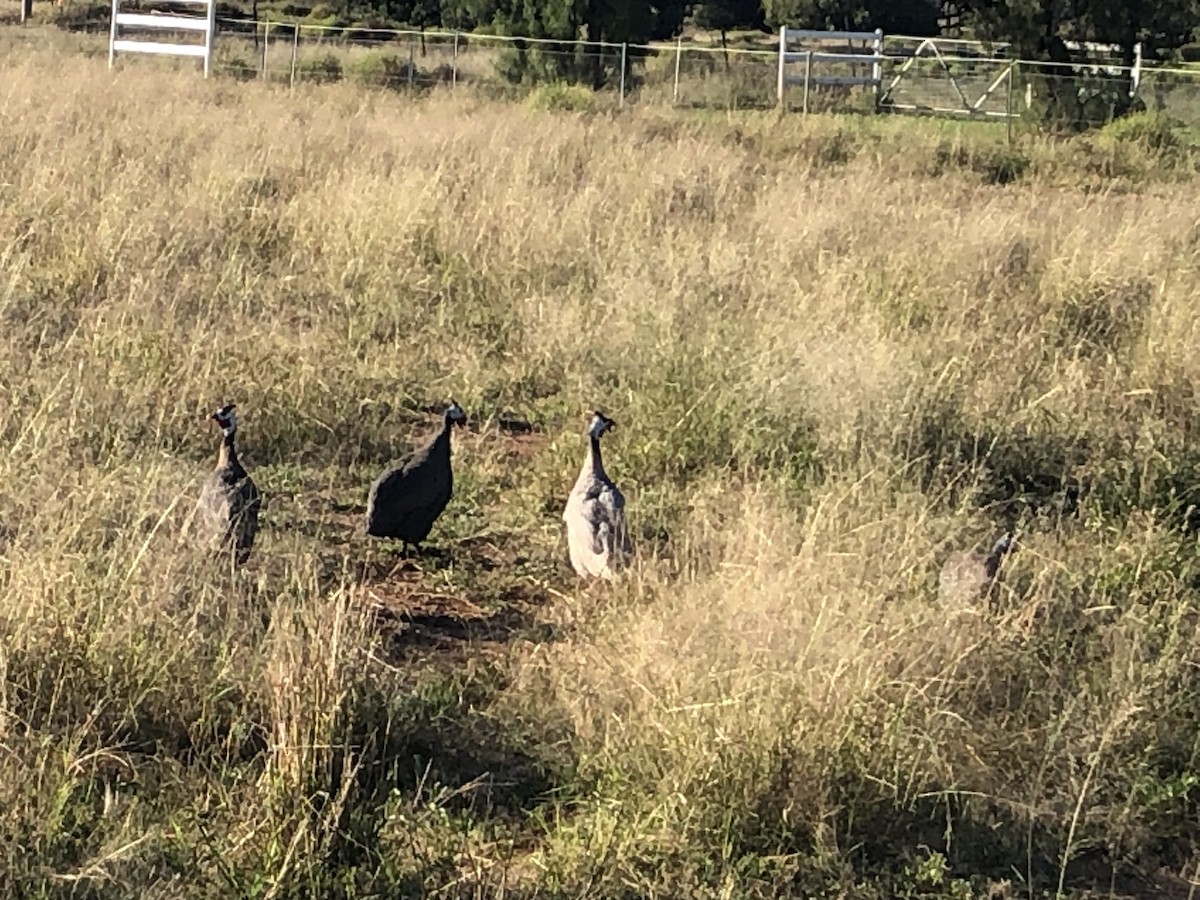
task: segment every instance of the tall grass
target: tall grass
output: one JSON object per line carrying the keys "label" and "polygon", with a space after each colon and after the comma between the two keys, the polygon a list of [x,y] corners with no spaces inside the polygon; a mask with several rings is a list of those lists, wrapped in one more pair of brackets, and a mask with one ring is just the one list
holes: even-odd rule
{"label": "tall grass", "polygon": [[[1192,151],[1120,135],[1009,147],[993,132],[931,122],[548,112],[439,92],[418,102],[337,85],[284,90],[132,66],[110,76],[99,60],[17,51],[0,58],[0,447],[0,888],[7,897],[243,896],[963,897],[1130,887],[1112,876],[1185,880],[1195,876],[1197,663],[1196,277],[1200,259]],[[456,494],[418,567],[355,531],[370,482],[382,466],[426,435],[450,395],[466,408],[473,427],[455,438]],[[588,411],[599,406],[618,421],[605,461],[629,498],[638,565],[615,585],[580,586],[566,567],[560,513],[581,460]],[[217,443],[203,417],[226,399],[239,403],[241,456],[268,500],[250,564],[230,572],[187,543],[184,526]],[[1026,537],[992,609],[951,611],[937,604],[936,570],[949,551],[986,543],[1015,523]]]}

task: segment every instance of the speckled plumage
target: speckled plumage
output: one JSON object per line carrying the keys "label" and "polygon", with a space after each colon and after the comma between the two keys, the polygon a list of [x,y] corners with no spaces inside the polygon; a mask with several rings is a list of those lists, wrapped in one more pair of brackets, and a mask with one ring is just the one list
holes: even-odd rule
{"label": "speckled plumage", "polygon": [[596,411],[589,430],[589,450],[576,482],[569,496],[563,515],[567,533],[569,557],[572,566],[580,577],[611,579],[626,566],[633,549],[626,522],[624,496],[604,470],[600,446],[601,435],[615,426],[615,422]]}
{"label": "speckled plumage", "polygon": [[996,579],[1005,555],[1014,548],[1014,539],[1011,533],[1006,533],[997,540],[988,552],[976,551],[954,554],[944,564],[939,574],[939,600],[952,607],[967,608],[975,606],[987,596]]}
{"label": "speckled plumage", "polygon": [[258,519],[263,499],[256,485],[239,460],[235,444],[237,427],[234,412],[235,404],[227,404],[210,417],[222,428],[223,434],[216,467],[203,481],[194,519],[200,538],[208,547],[218,552],[234,552],[236,560],[240,565],[248,559],[258,531]]}

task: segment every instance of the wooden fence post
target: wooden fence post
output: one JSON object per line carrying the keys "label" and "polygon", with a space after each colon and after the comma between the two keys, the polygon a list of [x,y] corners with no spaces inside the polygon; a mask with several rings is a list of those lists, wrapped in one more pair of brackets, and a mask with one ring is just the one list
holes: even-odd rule
{"label": "wooden fence post", "polygon": [[627,43],[623,42],[621,46],[621,67],[619,83],[620,96],[619,101],[619,107],[623,108],[625,95],[627,55]]}
{"label": "wooden fence post", "polygon": [[298,46],[300,35],[300,26],[297,24],[293,24],[293,41],[291,59],[289,87],[294,89],[297,65]]}
{"label": "wooden fence post", "polygon": [[681,35],[677,40],[676,56],[675,60],[672,104],[677,105],[678,103],[680,82],[680,75],[682,48],[682,39]]}
{"label": "wooden fence post", "polygon": [[803,90],[803,114],[807,115],[809,111],[809,102],[811,79],[811,75],[813,56],[813,50],[807,49],[805,55],[805,72]]}

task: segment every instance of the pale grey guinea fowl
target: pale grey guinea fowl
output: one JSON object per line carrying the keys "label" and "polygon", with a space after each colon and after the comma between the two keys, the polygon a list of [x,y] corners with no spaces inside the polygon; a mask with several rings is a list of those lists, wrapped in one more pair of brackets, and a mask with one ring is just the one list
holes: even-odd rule
{"label": "pale grey guinea fowl", "polygon": [[570,563],[580,577],[611,579],[626,566],[633,549],[626,522],[624,496],[604,470],[600,442],[602,436],[617,425],[600,411],[595,411],[588,430],[589,449],[576,482],[568,498],[563,517],[566,527]]}
{"label": "pale grey guinea fowl", "polygon": [[451,463],[451,426],[464,427],[467,415],[452,398],[443,415],[442,427],[426,444],[387,468],[379,475],[370,488],[365,523],[366,534],[376,537],[402,540],[405,551],[411,546],[416,550],[427,537],[453,495],[453,475]]}
{"label": "pale grey guinea fowl", "polygon": [[939,574],[938,594],[941,601],[949,605],[962,608],[975,606],[988,596],[993,585],[997,582],[1000,569],[1006,555],[1016,549],[1016,540],[1012,532],[1005,532],[986,553],[978,550],[954,554],[944,564]]}
{"label": "pale grey guinea fowl", "polygon": [[231,551],[240,565],[248,559],[258,530],[262,498],[261,493],[239,459],[236,447],[237,422],[234,403],[227,403],[209,417],[223,431],[216,467],[204,480],[196,508],[195,522],[202,539],[214,550],[221,552]]}

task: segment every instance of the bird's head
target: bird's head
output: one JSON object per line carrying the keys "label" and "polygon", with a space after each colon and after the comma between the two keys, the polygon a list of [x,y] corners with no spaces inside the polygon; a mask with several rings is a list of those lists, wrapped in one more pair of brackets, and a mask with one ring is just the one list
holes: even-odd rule
{"label": "bird's head", "polygon": [[991,555],[998,559],[1002,557],[1007,553],[1017,550],[1017,540],[1015,536],[1012,532],[1006,532],[994,543],[991,549]]}
{"label": "bird's head", "polygon": [[232,403],[227,403],[211,415],[210,419],[215,422],[222,430],[223,434],[228,436],[234,433],[237,427],[235,411],[236,404]]}
{"label": "bird's head", "polygon": [[595,410],[588,431],[589,436],[598,439],[606,432],[616,428],[616,422],[612,419],[604,415],[603,411]]}
{"label": "bird's head", "polygon": [[465,426],[467,421],[466,414],[459,404],[452,398],[444,414],[446,422],[461,428]]}

